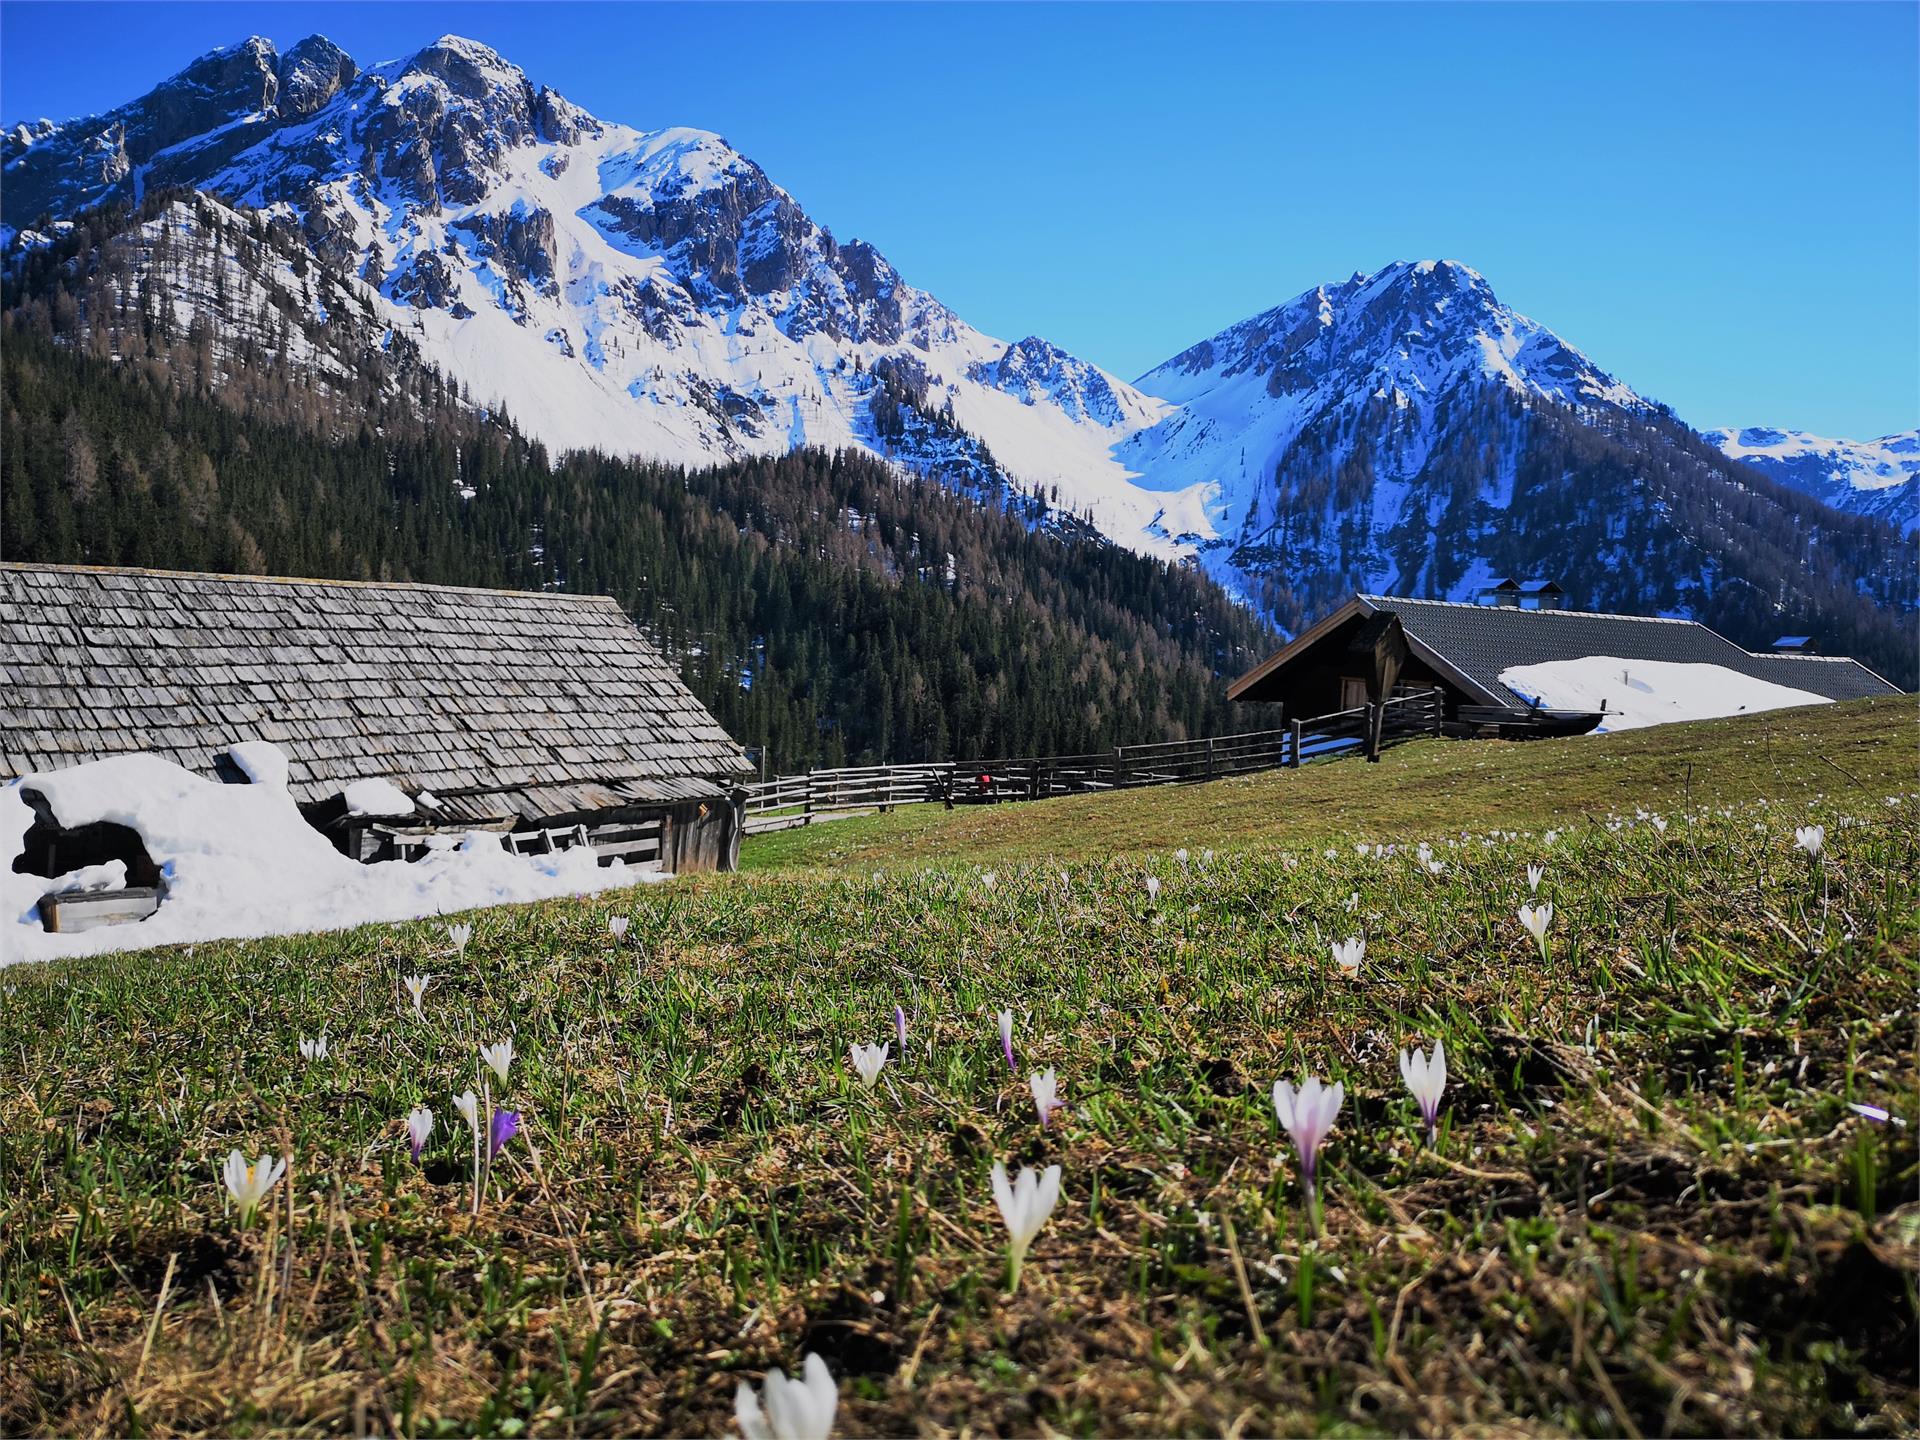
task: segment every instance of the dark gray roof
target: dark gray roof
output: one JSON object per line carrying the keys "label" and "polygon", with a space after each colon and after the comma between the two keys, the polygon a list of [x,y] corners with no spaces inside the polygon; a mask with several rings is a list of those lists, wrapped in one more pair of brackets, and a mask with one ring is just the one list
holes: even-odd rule
{"label": "dark gray roof", "polygon": [[452,793],[530,787],[599,787],[631,800],[709,793],[750,770],[741,751],[610,598],[417,586],[0,563],[0,779],[128,752],[149,751],[206,776],[232,742],[258,738],[279,744],[291,760],[290,791],[304,803],[328,798],[354,778],[386,777],[405,789]]}
{"label": "dark gray roof", "polygon": [[1718,665],[1756,678],[1839,700],[1900,693],[1896,687],[1851,658],[1753,654],[1696,621],[1557,610],[1534,610],[1361,594],[1355,599],[1367,611],[1390,610],[1398,614],[1411,644],[1442,662],[1481,693],[1484,703],[1525,705],[1525,699],[1499,683],[1499,674],[1510,667],[1593,656]]}

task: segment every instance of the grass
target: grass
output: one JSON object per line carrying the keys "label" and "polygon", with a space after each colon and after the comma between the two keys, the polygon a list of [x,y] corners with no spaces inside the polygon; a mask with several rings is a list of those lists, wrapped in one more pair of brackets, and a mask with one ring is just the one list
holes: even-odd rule
{"label": "grass", "polygon": [[1544,827],[1584,822],[1624,803],[1682,809],[1711,799],[1718,803],[1759,800],[1809,802],[1825,795],[1875,798],[1913,783],[1915,772],[1915,705],[1912,697],[1892,697],[1606,735],[1516,744],[1412,743],[1386,751],[1376,766],[1344,761],[1262,773],[1201,786],[1157,788],[1000,806],[916,806],[753,838],[743,850],[742,867],[752,871],[935,864],[957,856],[976,862],[1036,861],[1062,855],[1102,856],[1204,846],[1245,847],[1355,833],[1395,837],[1471,828]]}
{"label": "grass", "polygon": [[[1890,1433],[1915,1429],[1920,840],[1908,709],[1776,718],[1770,767],[1748,721],[1696,732],[1690,811],[1675,804],[1672,737],[1587,741],[1596,750],[1454,745],[1205,790],[846,823],[782,847],[787,873],[712,878],[575,902],[481,912],[463,957],[428,923],[9,970],[0,1020],[0,1429],[8,1433],[728,1434],[734,1385],[818,1351],[840,1383],[839,1433]],[[467,1136],[447,1097],[476,1083],[475,1044],[513,1033],[518,1053],[502,1100],[525,1117],[474,1215]],[[1268,1090],[1303,1072],[1343,1081],[1348,1096],[1323,1161],[1318,1235]],[[992,1162],[1061,1165],[1064,1195],[1010,1295]],[[292,1154],[291,1172],[251,1229],[224,1210],[213,1167],[233,1146]],[[1450,1057],[1439,1144],[1430,1149],[1397,1071],[1397,1048],[1440,1038]],[[848,1043],[886,1039],[903,1004],[912,1036],[870,1095],[850,1076]],[[1556,911],[1544,957],[1514,919],[1534,861]],[[1023,1082],[1051,1065],[1070,1108],[1042,1131]],[[425,1102],[440,1120],[420,1166],[408,1157],[400,1117]],[[1367,935],[1360,980],[1335,973],[1329,942]],[[1818,738],[1857,785],[1782,740],[1790,725]],[[887,834],[943,867],[868,863]],[[994,1011],[1016,1009],[1017,1078],[1001,1058]],[[415,1021],[398,976],[437,976]],[[326,1030],[331,1058],[304,1065],[296,1040]],[[1792,838],[1811,819],[1827,827],[1818,861]]]}

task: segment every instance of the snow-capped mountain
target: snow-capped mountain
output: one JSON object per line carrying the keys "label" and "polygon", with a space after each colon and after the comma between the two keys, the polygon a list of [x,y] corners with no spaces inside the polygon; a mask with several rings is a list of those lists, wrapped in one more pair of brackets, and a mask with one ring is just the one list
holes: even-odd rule
{"label": "snow-capped mountain", "polygon": [[1722,428],[1703,433],[1728,456],[1841,510],[1881,517],[1908,534],[1920,527],[1920,430],[1909,430],[1866,442],[1815,436],[1805,432],[1758,427],[1740,429]]}
{"label": "snow-capped mountain", "polygon": [[978,438],[1010,476],[1132,546],[1173,556],[1180,548],[1154,528],[1164,501],[1133,486],[1112,451],[1116,440],[1158,419],[1166,406],[1034,336],[1011,345],[972,328],[928,293],[909,286],[872,245],[839,241],[721,136],[687,128],[643,132],[590,116],[483,45],[447,36],[406,59],[365,70],[317,36],[281,55],[260,38],[203,58],[141,100],[108,115],[63,126],[21,126],[6,140],[4,222],[14,228],[163,185],[193,187],[297,229],[321,262],[372,287],[395,334],[409,338],[482,403],[498,403],[553,449],[589,448],[697,463],[810,446],[867,448],[887,455],[924,435],[876,417],[877,372],[893,372],[919,408]]}
{"label": "snow-capped mountain", "polygon": [[[4,139],[0,221],[11,277],[57,263],[83,270],[108,302],[78,326],[119,346],[129,324],[197,323],[224,386],[255,384],[259,354],[282,354],[318,389],[348,386],[369,346],[430,367],[555,450],[586,449],[703,464],[809,446],[864,449],[962,486],[1019,485],[1134,550],[1197,561],[1233,591],[1288,627],[1323,612],[1354,589],[1465,599],[1497,574],[1552,574],[1583,606],[1694,615],[1760,641],[1785,628],[1874,624],[1873,607],[1913,608],[1913,562],[1874,521],[1834,513],[1740,464],[1545,328],[1501,303],[1483,277],[1456,261],[1402,262],[1314,289],[1189,348],[1130,385],[1035,335],[1009,343],[983,333],[900,275],[870,243],[839,240],[751,160],[705,130],[637,130],[590,115],[486,47],[454,36],[366,71],[321,36],[281,53],[259,38],[203,58],[141,99],[99,118],[19,126]],[[199,197],[139,210],[139,234],[109,238],[74,224],[90,206],[181,190]]]}

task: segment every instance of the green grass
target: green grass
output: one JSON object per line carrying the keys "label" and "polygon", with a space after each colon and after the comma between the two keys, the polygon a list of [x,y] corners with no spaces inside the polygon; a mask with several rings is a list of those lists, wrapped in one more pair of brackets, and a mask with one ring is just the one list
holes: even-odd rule
{"label": "green grass", "polygon": [[1424,741],[1389,749],[1375,766],[1347,759],[1199,785],[990,806],[916,806],[748,839],[742,853],[742,868],[758,871],[814,867],[872,868],[907,863],[1039,861],[1050,856],[1096,856],[1201,847],[1238,848],[1352,833],[1393,837],[1478,828],[1544,827],[1584,822],[1624,803],[1677,809],[1707,801],[1812,800],[1825,795],[1876,798],[1913,783],[1917,740],[1915,698],[1904,696],[1604,735],[1519,744]]}
{"label": "green grass", "polygon": [[[1915,1429],[1916,993],[1920,868],[1910,708],[1775,717],[1771,767],[1752,722],[1576,749],[1450,745],[1242,784],[1029,806],[823,827],[783,858],[851,867],[703,879],[581,901],[481,912],[464,959],[427,923],[9,970],[0,1022],[0,1429],[8,1433],[727,1434],[736,1382],[819,1351],[841,1384],[840,1434],[1409,1432],[1882,1433]],[[513,1032],[518,1052],[504,1100],[526,1116],[476,1215],[455,1091],[475,1084],[474,1043]],[[1323,1161],[1323,1231],[1316,1237],[1269,1088],[1304,1071],[1345,1082],[1348,1098]],[[1065,1193],[1012,1295],[987,1173],[993,1162],[1062,1165]],[[232,1146],[291,1153],[293,1170],[251,1230],[224,1213],[213,1166]],[[1450,1054],[1440,1145],[1427,1149],[1395,1052],[1439,1038]],[[869,1095],[849,1075],[847,1044],[887,1038],[896,1002],[913,1014],[910,1048]],[[1534,860],[1556,912],[1543,958],[1514,919]],[[1055,1066],[1071,1109],[1042,1131],[1023,1081]],[[407,1158],[400,1116],[424,1102],[440,1117],[422,1166]],[[1330,940],[1368,936],[1360,980],[1334,973]],[[1001,1060],[993,1012],[1017,1010],[1018,1078]],[[1790,726],[1817,737],[1858,786],[1784,741]],[[422,969],[438,976],[415,1022],[397,978]],[[326,1029],[333,1058],[304,1066],[295,1041]],[[1671,797],[1681,754],[1696,763],[1688,814]],[[1828,828],[1818,863],[1791,836],[1811,818]],[[1862,1119],[1849,1102],[1886,1106],[1898,1124]],[[899,836],[877,880],[868,847]],[[609,915],[634,917],[624,944],[608,939]]]}

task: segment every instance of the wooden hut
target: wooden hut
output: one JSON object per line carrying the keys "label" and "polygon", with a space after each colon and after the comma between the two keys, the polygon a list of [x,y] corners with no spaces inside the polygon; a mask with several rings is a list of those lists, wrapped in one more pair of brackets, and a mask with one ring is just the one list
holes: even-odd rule
{"label": "wooden hut", "polygon": [[1499,678],[1508,668],[1594,656],[1712,665],[1836,701],[1899,693],[1895,686],[1853,659],[1792,653],[1755,654],[1695,621],[1575,611],[1510,602],[1483,605],[1360,594],[1324,618],[1229,686],[1229,699],[1282,704],[1287,719],[1307,720],[1388,698],[1391,692],[1438,687],[1444,694],[1446,718],[1462,733],[1476,733],[1488,726],[1518,734],[1578,731],[1599,723],[1602,716],[1540,713]]}
{"label": "wooden hut", "polygon": [[[448,832],[497,830],[519,851],[592,846],[601,857],[679,872],[732,868],[738,852],[743,781],[751,770],[742,752],[612,599],[578,595],[65,566],[0,563],[0,780],[129,752],[152,753],[212,779],[246,779],[228,752],[237,741],[269,740],[289,757],[288,790],[307,816],[359,859],[412,858]],[[349,785],[383,779],[404,794],[411,813],[370,813],[347,803]]]}

